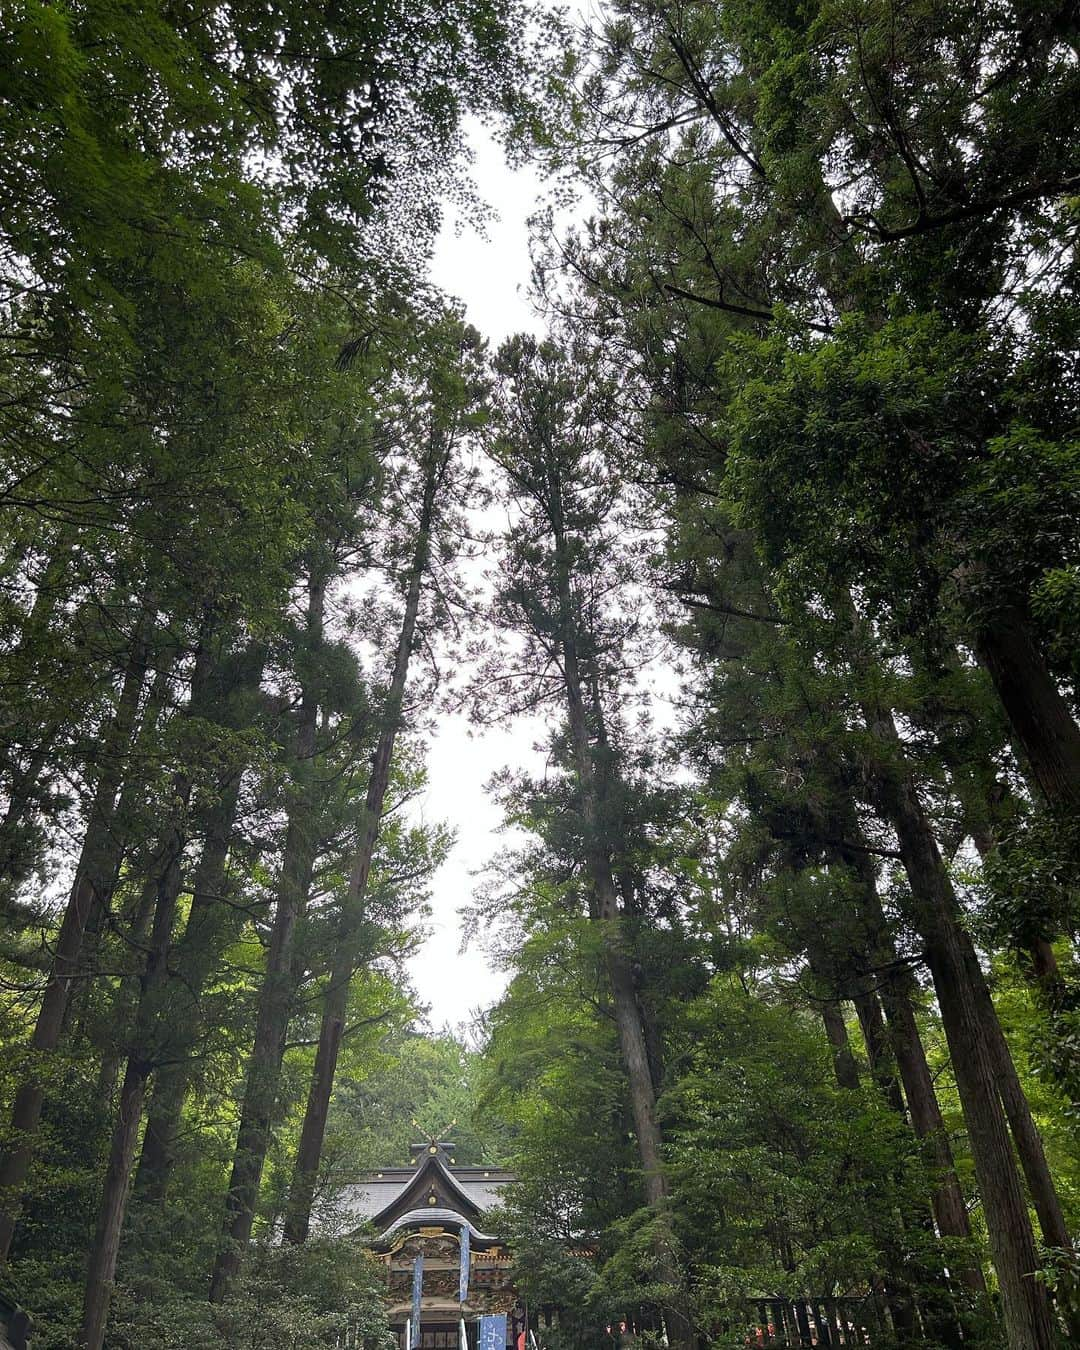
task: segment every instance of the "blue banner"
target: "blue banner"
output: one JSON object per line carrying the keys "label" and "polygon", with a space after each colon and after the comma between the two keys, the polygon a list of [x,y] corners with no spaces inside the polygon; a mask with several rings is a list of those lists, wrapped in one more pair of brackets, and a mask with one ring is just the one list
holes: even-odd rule
{"label": "blue banner", "polygon": [[421,1345],[421,1302],[423,1279],[423,1253],[416,1255],[414,1264],[412,1294],[411,1345],[408,1350],[413,1350]]}
{"label": "blue banner", "polygon": [[503,1314],[480,1316],[479,1323],[478,1350],[505,1350],[507,1330],[507,1316]]}
{"label": "blue banner", "polygon": [[470,1229],[468,1223],[462,1225],[460,1232],[460,1262],[458,1302],[464,1303],[468,1297],[470,1266]]}

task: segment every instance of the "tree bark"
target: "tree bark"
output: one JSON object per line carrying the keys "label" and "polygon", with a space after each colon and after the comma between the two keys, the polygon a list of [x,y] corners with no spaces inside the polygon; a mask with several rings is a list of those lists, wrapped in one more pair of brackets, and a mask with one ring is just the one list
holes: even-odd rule
{"label": "tree bark", "polygon": [[[103,1119],[110,1119],[113,1108],[113,1098],[125,1053],[125,1047],[139,1002],[141,975],[137,968],[121,977],[112,1002],[110,1022],[115,1031],[115,1040],[105,1048],[101,1055],[97,1081],[96,1098],[101,1108]],[[169,844],[166,840],[164,845],[155,851],[152,872],[145,878],[134,906],[130,909],[126,931],[126,941],[136,952],[144,948],[157,901],[160,865]]]}
{"label": "tree bark", "polygon": [[[901,987],[901,978],[894,975],[886,980],[881,994],[892,1045],[902,1079],[913,1131],[929,1150],[936,1178],[932,1202],[937,1227],[942,1236],[970,1240],[971,1231],[964,1199],[956,1173],[952,1152],[911,1000]],[[969,1288],[985,1294],[985,1282],[981,1269],[971,1262],[956,1272],[959,1279]]]}
{"label": "tree bark", "polygon": [[1032,778],[1048,805],[1065,813],[1075,813],[1080,807],[1080,728],[1038,649],[1026,615],[1014,605],[976,633],[973,641],[977,657],[988,673],[1031,772]]}
{"label": "tree bark", "polygon": [[175,787],[176,815],[159,884],[149,949],[140,985],[140,997],[129,1056],[126,1064],[94,1238],[89,1252],[81,1329],[77,1343],[88,1350],[102,1350],[110,1300],[147,1080],[155,1065],[159,1008],[156,996],[169,977],[167,959],[182,881],[182,862],[185,843],[185,815],[191,789],[190,779],[178,777]]}
{"label": "tree bark", "polygon": [[[979,748],[974,754],[952,753],[944,759],[952,779],[952,786],[961,810],[961,830],[970,837],[984,865],[996,850],[1008,851],[1010,827],[1023,815],[1023,806],[1010,785],[1004,781],[989,754]],[[1041,919],[1037,926],[1028,923],[1015,937],[1019,968],[1035,989],[1051,1018],[1057,1010],[1064,988],[1052,942],[1059,933],[1044,927]],[[959,656],[952,655],[950,669],[961,670]],[[1029,777],[1029,785],[1035,793],[1039,788]],[[939,730],[936,718],[930,724]]]}
{"label": "tree bark", "polygon": [[967,951],[970,945],[958,922],[959,905],[909,771],[897,757],[902,752],[892,716],[871,702],[864,707],[869,733],[878,746],[871,754],[867,772],[878,807],[895,830],[912,894],[911,919],[923,940],[950,1050],[986,1216],[991,1252],[1001,1289],[1006,1333],[1011,1350],[1052,1350],[1057,1338],[1049,1301],[1043,1286],[1033,1278],[1039,1263],[996,1081],[996,1064],[987,1041],[984,1018],[974,984]]}
{"label": "tree bark", "polygon": [[[928,1267],[924,1264],[917,1277],[918,1296],[908,1281],[896,1287],[897,1276],[906,1264],[904,1254],[893,1244],[889,1269],[895,1292],[890,1292],[890,1307],[894,1322],[907,1340],[917,1335],[916,1305],[919,1311],[925,1332],[934,1341],[951,1347],[962,1345],[961,1311],[956,1308],[948,1290],[949,1283],[944,1262],[941,1258]],[[854,999],[873,1078],[890,1109],[912,1126],[894,1068],[894,1059],[880,999],[876,991],[862,991]],[[913,1212],[904,1212],[902,1220],[905,1227],[922,1228],[932,1239],[934,1232],[929,1213],[920,1206]]]}
{"label": "tree bark", "polygon": [[872,1076],[890,1108],[901,1116],[905,1116],[905,1104],[894,1069],[889,1041],[880,999],[875,991],[863,991],[856,994],[853,1000],[863,1037]]}
{"label": "tree bark", "polygon": [[[835,786],[841,806],[838,819],[830,825],[829,834],[845,841],[837,850],[837,859],[847,867],[858,883],[854,905],[857,927],[865,936],[865,956],[869,968],[853,973],[853,980],[866,982],[871,971],[877,986],[863,993],[864,1006],[860,1019],[872,1068],[876,1062],[886,1070],[884,1085],[892,1108],[905,1114],[933,1164],[936,1181],[931,1204],[940,1235],[970,1241],[971,1232],[964,1200],[909,991],[914,981],[909,971],[901,965],[877,888],[877,872],[854,807],[842,783]],[[986,1294],[982,1268],[967,1262],[956,1274],[967,1288]],[[903,1097],[892,1090],[896,1080],[882,1058],[886,1044],[894,1059],[903,1089]],[[864,1003],[871,998],[878,1007],[877,1014]],[[956,1327],[945,1327],[950,1336]]]}
{"label": "tree bark", "polygon": [[[658,1096],[662,1089],[664,1077],[664,1048],[656,1018],[642,994],[641,970],[632,970],[635,999],[641,1019],[654,1095]],[[622,899],[623,913],[639,915],[642,911],[637,901],[637,888],[628,868],[619,868],[616,877],[618,892]]]}
{"label": "tree bark", "polygon": [[366,891],[378,837],[413,646],[423,583],[429,563],[431,537],[437,493],[449,459],[449,448],[435,432],[428,453],[415,547],[411,562],[404,607],[391,680],[383,714],[383,724],[372,761],[361,832],[350,875],[348,891],[343,908],[341,936],[324,994],[320,1033],[283,1230],[285,1239],[295,1245],[307,1239],[330,1102],[345,1024],[349,987],[359,959]]}
{"label": "tree bark", "polygon": [[175,1160],[177,1134],[192,1070],[190,1056],[198,1037],[200,1005],[205,986],[229,943],[238,936],[246,917],[242,910],[229,908],[221,899],[226,882],[228,857],[239,801],[241,773],[239,769],[221,789],[221,795],[212,812],[202,853],[194,875],[192,902],[184,932],[176,948],[175,964],[180,976],[177,1004],[169,1015],[175,1034],[170,1061],[157,1069],[134,1185],[135,1197],[148,1203],[163,1203]]}
{"label": "tree bark", "polygon": [[1051,1011],[1057,1009],[1064,995],[1065,987],[1055,952],[1050,942],[1044,938],[1034,938],[1027,953],[1027,966],[1025,972]]}
{"label": "tree bark", "polygon": [[[988,1051],[995,1065],[998,1088],[1016,1149],[1044,1240],[1052,1247],[1068,1248],[1070,1238],[1040,1137],[999,1020],[976,951],[965,931],[961,933],[969,975],[983,1022]],[[984,859],[999,845],[998,835],[1003,823],[1016,815],[1018,809],[1007,786],[999,782],[993,766],[988,762],[979,765],[978,781],[981,799],[975,801],[972,789],[957,788],[965,818],[976,823],[970,832],[979,855]],[[1052,947],[1044,938],[1035,937],[1027,950],[1032,969],[1052,979],[1058,974]],[[1080,1318],[1076,1319],[1074,1333],[1080,1340]]]}
{"label": "tree bark", "polygon": [[975,952],[971,949],[968,959],[975,969],[973,980],[989,1056],[994,1066],[1000,1095],[1042,1234],[1048,1245],[1070,1249],[1071,1241],[1038,1130],[1032,1117],[1031,1111]]}
{"label": "tree bark", "polygon": [[7,1260],[21,1206],[21,1196],[32,1160],[44,1097],[48,1060],[59,1044],[72,988],[79,975],[85,928],[95,905],[105,907],[115,882],[123,851],[122,837],[116,827],[116,798],[123,780],[125,759],[135,725],[146,670],[149,615],[144,613],[127,659],[115,712],[102,737],[102,767],[88,815],[88,821],[76,874],[58,934],[52,962],[31,1041],[34,1064],[17,1089],[11,1116],[11,1143],[0,1159],[0,1265]]}
{"label": "tree bark", "polygon": [[[175,653],[158,650],[155,655],[155,672],[139,716],[139,730],[129,752],[129,771],[125,776],[114,811],[114,820],[124,823],[124,847],[121,852],[125,880],[140,874],[147,879],[134,902],[111,889],[106,903],[93,905],[84,931],[81,958],[83,969],[95,970],[100,962],[100,939],[113,918],[125,927],[129,947],[140,948],[148,932],[156,899],[156,879],[164,843],[157,841],[148,859],[140,846],[141,826],[125,824],[143,819],[148,786],[145,773],[135,771],[144,756],[152,761],[160,726],[160,718],[169,698]],[[83,1036],[93,1005],[91,980],[84,980],[74,988],[65,1010],[62,1038]],[[129,1012],[136,1005],[139,975],[136,969],[132,980],[122,980],[117,994],[118,1006],[126,1000],[120,996],[134,987],[136,992],[126,1001]],[[114,1080],[119,1068],[119,1058],[114,1056]],[[120,887],[119,865],[113,873]]]}
{"label": "tree bark", "polygon": [[37,788],[41,773],[48,761],[59,726],[53,723],[41,737],[30,755],[24,768],[13,764],[7,806],[0,824],[0,914],[13,905],[15,892],[30,870],[30,864],[24,855],[22,833],[33,806],[39,799]]}
{"label": "tree bark", "polygon": [[[904,1102],[895,1076],[880,1004],[875,991],[859,987],[862,973],[850,966],[837,973],[831,960],[810,939],[810,964],[820,984],[836,996],[821,1007],[827,1033],[834,1050],[834,1069],[840,1087],[859,1088],[859,1074],[841,1010],[840,989],[854,987],[853,999],[873,1080],[890,1108],[906,1121]],[[886,1228],[880,1237],[884,1272],[879,1283],[901,1344],[907,1344],[919,1333],[912,1279],[925,1286],[930,1272],[913,1269],[911,1253],[899,1233]],[[959,1327],[951,1306],[934,1306],[934,1300],[918,1299],[927,1333],[949,1347],[958,1343]],[[929,1214],[898,1214],[901,1227],[929,1226]],[[931,1278],[943,1283],[944,1269],[940,1265]]]}
{"label": "tree bark", "polygon": [[109,1158],[103,1185],[102,1204],[91,1250],[84,1296],[83,1317],[78,1344],[90,1350],[99,1350],[103,1344],[119,1241],[126,1205],[128,1186],[141,1117],[147,1077],[135,1060],[129,1060],[121,1090],[116,1123],[111,1140]]}
{"label": "tree bark", "polygon": [[[260,990],[254,1038],[248,1065],[228,1191],[226,1196],[223,1240],[211,1274],[209,1301],[223,1302],[250,1239],[280,1081],[287,1030],[295,987],[293,956],[295,929],[311,888],[316,848],[316,828],[312,762],[316,752],[319,699],[312,679],[302,679],[295,753],[297,790],[288,808],[285,840],[264,979]],[[313,566],[309,575],[307,623],[308,657],[313,660],[322,640],[327,578]]]}
{"label": "tree bark", "polygon": [[851,1046],[844,1018],[839,1003],[826,1001],[821,1006],[821,1015],[827,1038],[832,1049],[834,1072],[839,1086],[849,1090],[858,1090],[860,1083],[857,1064]]}

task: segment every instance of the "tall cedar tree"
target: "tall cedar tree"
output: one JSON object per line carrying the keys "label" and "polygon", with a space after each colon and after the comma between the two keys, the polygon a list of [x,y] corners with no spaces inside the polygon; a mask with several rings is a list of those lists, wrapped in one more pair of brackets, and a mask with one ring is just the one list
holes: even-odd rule
{"label": "tall cedar tree", "polygon": [[614,599],[604,600],[627,581],[613,535],[616,483],[604,473],[601,392],[574,374],[575,353],[516,336],[500,349],[496,365],[502,379],[493,452],[518,515],[508,539],[495,607],[496,620],[524,638],[524,651],[510,677],[527,706],[554,700],[566,716],[583,830],[590,917],[600,932],[630,1099],[645,1196],[655,1215],[656,1255],[667,1298],[670,1337],[682,1346],[693,1338],[684,1279],[680,1270],[671,1226],[661,1130],[646,1031],[626,943],[617,877],[620,832],[613,747],[609,741],[610,701],[619,697],[618,680],[625,658],[626,621],[614,618]]}

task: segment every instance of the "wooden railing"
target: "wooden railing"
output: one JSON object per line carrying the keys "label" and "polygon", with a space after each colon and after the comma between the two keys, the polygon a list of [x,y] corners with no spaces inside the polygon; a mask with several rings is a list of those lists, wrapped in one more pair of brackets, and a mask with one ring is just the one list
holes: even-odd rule
{"label": "wooden railing", "polygon": [[883,1332],[888,1329],[884,1310],[872,1295],[860,1298],[784,1299],[771,1298],[748,1301],[749,1319],[752,1325],[746,1341],[747,1346],[768,1347],[817,1347],[870,1346],[881,1341]]}
{"label": "wooden railing", "polygon": [[[870,1294],[863,1297],[785,1299],[775,1297],[746,1300],[742,1305],[746,1313],[700,1338],[701,1350],[707,1350],[715,1338],[727,1345],[741,1341],[745,1346],[769,1350],[810,1347],[868,1347],[892,1343],[892,1330],[884,1303]],[[628,1318],[601,1330],[598,1343],[616,1350],[649,1340],[656,1342],[662,1325],[655,1309],[634,1310]],[[529,1321],[541,1347],[547,1327],[557,1324],[557,1310],[545,1308]],[[339,1350],[362,1350],[362,1339],[357,1329],[351,1329],[335,1342]]]}
{"label": "wooden railing", "polygon": [[[883,1301],[870,1294],[857,1297],[788,1298],[768,1297],[742,1301],[740,1312],[733,1309],[731,1318],[699,1335],[700,1350],[707,1350],[716,1342],[762,1348],[874,1346],[891,1343],[893,1330]],[[662,1333],[662,1324],[657,1309],[632,1309],[627,1318],[606,1328],[606,1337],[599,1342],[615,1350],[647,1341],[654,1343]]]}

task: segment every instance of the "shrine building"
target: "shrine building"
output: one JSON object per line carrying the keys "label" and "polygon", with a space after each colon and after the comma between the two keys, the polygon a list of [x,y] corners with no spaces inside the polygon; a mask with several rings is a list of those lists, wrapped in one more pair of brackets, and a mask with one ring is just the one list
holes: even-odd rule
{"label": "shrine building", "polygon": [[[527,1321],[510,1280],[510,1254],[491,1232],[485,1216],[499,1205],[503,1189],[515,1179],[512,1173],[487,1166],[457,1166],[451,1142],[435,1139],[411,1147],[412,1165],[372,1172],[345,1188],[340,1198],[347,1223],[369,1224],[376,1230],[371,1253],[385,1270],[388,1317],[403,1350],[479,1350],[481,1328],[489,1342],[492,1327],[505,1325],[504,1345],[514,1350]],[[419,1335],[412,1324],[419,1308]],[[483,1350],[503,1350],[486,1344]]]}
{"label": "shrine building", "polygon": [[[558,1325],[558,1309],[524,1307],[511,1280],[511,1253],[492,1231],[491,1212],[500,1206],[505,1188],[516,1179],[510,1171],[481,1166],[458,1166],[450,1141],[433,1139],[411,1146],[412,1165],[373,1171],[340,1191],[338,1217],[353,1231],[370,1226],[375,1235],[366,1238],[372,1256],[384,1272],[386,1313],[401,1350],[543,1350],[549,1329]],[[744,1320],[736,1316],[723,1332],[745,1331],[747,1346],[871,1345],[890,1335],[887,1318],[874,1292],[814,1299],[766,1295],[744,1301]],[[616,1350],[630,1350],[644,1332],[667,1343],[657,1308],[640,1307],[597,1331],[597,1344]],[[346,1335],[344,1347],[360,1343]],[[0,1333],[0,1350],[7,1344]]]}

